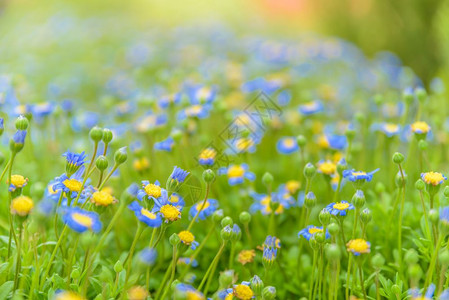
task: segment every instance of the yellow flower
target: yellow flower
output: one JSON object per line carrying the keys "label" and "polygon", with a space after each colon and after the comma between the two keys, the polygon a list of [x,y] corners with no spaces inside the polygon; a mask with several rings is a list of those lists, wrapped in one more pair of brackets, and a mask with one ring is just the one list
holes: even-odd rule
{"label": "yellow flower", "polygon": [[136,158],[133,162],[133,166],[135,170],[140,171],[146,170],[150,167],[150,163],[148,159],[144,157],[143,158],[137,159]]}
{"label": "yellow flower", "polygon": [[27,216],[33,208],[34,206],[33,200],[29,197],[25,196],[20,196],[12,200],[10,209],[12,214],[16,214],[20,216]]}
{"label": "yellow flower", "polygon": [[286,182],[286,188],[290,194],[293,194],[297,192],[301,185],[299,181],[294,180],[290,180]]}
{"label": "yellow flower", "polygon": [[336,164],[330,161],[323,161],[325,162],[320,162],[318,165],[318,170],[322,173],[326,175],[331,175],[335,173],[336,171]]}
{"label": "yellow flower", "polygon": [[97,191],[93,193],[91,201],[97,205],[98,206],[107,206],[113,203],[114,201],[114,199],[112,195],[107,192],[103,191]]}
{"label": "yellow flower", "polygon": [[252,250],[243,250],[239,253],[238,257],[238,261],[243,265],[253,262],[255,255],[255,250],[251,249]]}
{"label": "yellow flower", "polygon": [[150,184],[152,183],[148,184],[147,184],[144,189],[148,196],[153,196],[151,197],[157,198],[161,196],[161,187],[155,184]]}
{"label": "yellow flower", "polygon": [[234,296],[239,299],[244,300],[250,300],[254,295],[254,293],[249,286],[242,284],[240,284],[234,287]]}
{"label": "yellow flower", "polygon": [[67,179],[63,181],[63,184],[72,192],[80,192],[82,187],[82,183],[79,181],[75,179]]}
{"label": "yellow flower", "polygon": [[420,121],[413,123],[411,126],[411,128],[414,133],[421,134],[425,134],[429,132],[431,128],[427,123],[422,121]]}
{"label": "yellow flower", "polygon": [[140,286],[135,286],[128,290],[128,296],[129,300],[143,300],[147,298],[148,297],[148,293],[145,288],[144,288]]}
{"label": "yellow flower", "polygon": [[370,243],[363,239],[353,239],[355,240],[351,240],[346,244],[348,253],[349,252],[351,252],[355,255],[358,255],[368,253],[370,253]]}
{"label": "yellow flower", "polygon": [[27,184],[28,180],[28,179],[21,175],[12,175],[11,178],[11,184],[15,186],[17,188],[21,188]]}
{"label": "yellow flower", "polygon": [[181,242],[187,245],[191,245],[192,241],[193,243],[195,239],[193,234],[189,231],[185,230],[187,231],[182,231],[179,233],[178,234],[179,239],[180,237]]}
{"label": "yellow flower", "polygon": [[181,216],[181,213],[175,206],[167,204],[161,207],[160,211],[163,216],[166,220],[174,221],[178,220]]}
{"label": "yellow flower", "polygon": [[69,291],[63,291],[61,292],[56,294],[54,298],[54,300],[85,300],[85,298],[73,292]]}
{"label": "yellow flower", "polygon": [[431,185],[436,186],[444,182],[447,178],[442,174],[438,172],[428,172],[426,173],[422,173],[421,176],[422,180],[427,184]]}
{"label": "yellow flower", "polygon": [[238,165],[233,165],[229,167],[227,173],[228,177],[232,178],[239,177],[243,177],[245,173],[245,169],[242,166]]}

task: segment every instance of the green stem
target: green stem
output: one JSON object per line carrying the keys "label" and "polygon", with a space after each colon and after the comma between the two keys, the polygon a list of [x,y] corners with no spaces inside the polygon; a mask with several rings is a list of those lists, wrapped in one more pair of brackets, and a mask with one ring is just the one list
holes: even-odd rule
{"label": "green stem", "polygon": [[206,183],[206,192],[205,197],[202,204],[200,208],[197,212],[193,219],[191,221],[187,229],[187,231],[191,231],[190,230],[201,212],[204,208],[207,202],[208,194],[209,196],[210,187],[210,183]]}
{"label": "green stem", "polygon": [[124,264],[128,263],[127,265],[127,269],[125,282],[124,287],[126,288],[130,275],[132,260],[134,252],[137,242],[138,241],[143,230],[143,228],[139,220],[138,223],[138,227],[136,231],[135,236],[132,243],[129,253],[124,262]]}
{"label": "green stem", "polygon": [[18,284],[19,275],[21,268],[21,262],[22,238],[22,234],[23,224],[20,224],[19,228],[18,245],[16,250],[17,252],[16,270],[15,273],[14,283],[13,294],[17,288]]}
{"label": "green stem", "polygon": [[441,244],[444,238],[443,234],[440,234],[440,235],[437,242],[436,247],[432,256],[431,260],[427,274],[425,282],[424,288],[427,288],[430,284],[432,282],[432,278],[434,274],[434,271],[439,250],[441,246]]}
{"label": "green stem", "polygon": [[120,165],[115,164],[109,173],[99,187],[98,190],[101,190],[112,175],[119,166]]}
{"label": "green stem", "polygon": [[224,242],[223,242],[217,253],[208,269],[207,269],[206,273],[203,278],[198,288],[199,291],[201,291],[208,278],[212,268],[215,263],[220,257],[225,247],[226,243]]}
{"label": "green stem", "polygon": [[317,251],[315,250],[314,249],[313,254],[312,272],[312,273],[310,277],[309,292],[309,299],[313,299],[312,296],[313,296],[314,278],[316,265],[317,255]]}
{"label": "green stem", "polygon": [[366,300],[367,298],[367,297],[364,284],[363,276],[363,272],[362,267],[360,262],[359,267],[359,272],[361,287],[363,292],[364,298]]}
{"label": "green stem", "polygon": [[171,274],[170,279],[168,284],[164,289],[161,299],[165,299],[165,297],[167,293],[170,289],[172,283],[174,279],[176,267],[177,253],[177,245],[173,246],[173,252]]}
{"label": "green stem", "polygon": [[63,240],[63,238],[68,229],[68,227],[69,226],[65,225],[61,234],[53,251],[47,264],[47,267],[42,278],[42,282],[40,286],[40,289],[41,291],[45,282],[48,277],[50,269],[51,269],[52,265],[53,262],[57,252]]}
{"label": "green stem", "polygon": [[[11,238],[13,237],[17,247],[17,240],[14,228],[13,217],[12,213],[11,212],[9,208],[8,211],[10,224],[10,228],[8,246],[8,251],[7,258],[9,259],[11,252],[11,244],[12,240]],[[12,155],[10,161],[10,166],[8,169],[8,183],[11,183],[11,176],[13,163],[16,155],[16,153],[12,151]],[[13,193],[9,192],[9,187],[7,183],[8,194],[9,196],[9,204],[8,209],[11,205],[12,201],[12,194]]]}

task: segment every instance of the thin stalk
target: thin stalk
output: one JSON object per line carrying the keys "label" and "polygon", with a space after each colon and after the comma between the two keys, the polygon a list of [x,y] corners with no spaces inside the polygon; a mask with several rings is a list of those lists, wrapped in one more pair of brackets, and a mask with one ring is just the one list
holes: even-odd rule
{"label": "thin stalk", "polygon": [[173,246],[173,254],[172,259],[173,259],[172,263],[171,274],[170,279],[168,284],[164,289],[161,299],[165,299],[165,297],[170,288],[171,285],[174,279],[176,269],[177,251],[177,245]]}
{"label": "thin stalk", "polygon": [[23,224],[20,224],[19,228],[18,245],[16,250],[17,252],[16,269],[15,274],[14,283],[13,294],[16,290],[18,285],[19,274],[21,269],[21,262],[22,242],[22,236]]}
{"label": "thin stalk", "polygon": [[215,263],[220,257],[225,247],[226,244],[227,243],[223,242],[212,262],[202,280],[198,288],[199,291],[201,291],[208,278],[212,268]]}
{"label": "thin stalk", "polygon": [[204,208],[207,202],[208,194],[209,196],[210,187],[210,183],[206,183],[206,192],[205,197],[200,208],[197,212],[194,217],[191,221],[187,229],[187,231],[191,231],[190,230],[201,212]]}
{"label": "thin stalk", "polygon": [[361,287],[363,292],[364,298],[366,300],[367,298],[367,297],[365,289],[363,277],[363,273],[361,263],[359,265],[359,272]]}
{"label": "thin stalk", "polygon": [[112,175],[119,166],[120,165],[114,164],[113,168],[111,170],[106,177],[99,187],[98,190],[101,190]]}
{"label": "thin stalk", "polygon": [[42,278],[43,280],[40,286],[40,290],[42,290],[44,284],[46,279],[48,278],[49,272],[51,268],[58,249],[62,242],[66,232],[67,232],[69,226],[65,225],[61,234],[53,251],[51,255],[48,264],[47,262],[47,267]]}
{"label": "thin stalk", "polygon": [[310,277],[309,290],[309,299],[313,299],[312,297],[313,293],[314,281],[316,264],[317,256],[317,252],[315,249],[313,252],[312,273]]}

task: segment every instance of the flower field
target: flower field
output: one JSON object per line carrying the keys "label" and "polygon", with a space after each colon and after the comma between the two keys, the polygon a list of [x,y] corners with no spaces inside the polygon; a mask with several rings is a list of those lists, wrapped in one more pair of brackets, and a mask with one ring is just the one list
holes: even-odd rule
{"label": "flower field", "polygon": [[394,54],[383,50],[369,57],[353,43],[340,38],[308,33],[287,37],[253,32],[249,35],[224,24],[147,27],[138,29],[106,13],[90,18],[63,9],[41,21],[42,10],[3,33],[0,72],[0,299],[53,299],[58,300],[91,299],[187,299],[262,299],[449,299],[449,189],[447,185],[449,122],[444,80],[438,77],[426,82]]}

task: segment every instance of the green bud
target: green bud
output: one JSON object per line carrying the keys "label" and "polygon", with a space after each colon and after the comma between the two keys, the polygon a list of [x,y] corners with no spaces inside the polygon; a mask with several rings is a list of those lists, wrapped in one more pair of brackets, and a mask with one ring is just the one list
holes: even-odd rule
{"label": "green bud", "polygon": [[391,286],[391,291],[396,295],[401,295],[402,293],[402,291],[399,285],[395,284]]}
{"label": "green bud", "polygon": [[316,235],[313,235],[309,240],[309,244],[312,249],[312,250],[317,251],[320,247],[320,245],[316,239]]}
{"label": "green bud", "polygon": [[105,144],[109,144],[112,140],[113,138],[113,134],[111,130],[107,128],[104,128],[103,130],[103,134],[102,139]]}
{"label": "green bud", "polygon": [[421,268],[418,264],[414,264],[410,265],[410,266],[408,270],[409,274],[409,276],[412,278],[418,280],[422,277],[423,273],[422,269]]}
{"label": "green bud", "polygon": [[345,134],[348,139],[349,140],[353,140],[356,134],[356,131],[353,129],[347,129],[345,133]]}
{"label": "green bud", "polygon": [[326,255],[329,261],[338,261],[341,257],[341,252],[339,247],[335,244],[329,244],[326,250]]}
{"label": "green bud", "polygon": [[226,270],[222,272],[221,271],[219,278],[219,283],[221,287],[227,287],[233,284],[235,279],[235,274],[234,270]]}
{"label": "green bud", "polygon": [[415,93],[418,99],[421,103],[425,101],[427,98],[427,94],[426,90],[425,90],[422,88],[419,87],[415,89]]}
{"label": "green bud", "polygon": [[263,282],[259,277],[260,276],[255,275],[254,276],[250,281],[250,286],[253,291],[255,295],[260,296],[264,287],[264,283]]}
{"label": "green bud", "polygon": [[218,209],[220,210],[216,210],[212,215],[212,218],[215,223],[219,223],[223,219],[224,213],[222,209]]}
{"label": "green bud", "polygon": [[375,191],[377,194],[381,194],[385,192],[385,188],[386,189],[384,184],[381,182],[377,182],[375,186]]}
{"label": "green bud", "polygon": [[267,172],[265,172],[262,178],[262,180],[263,184],[267,187],[271,186],[272,183],[274,179],[271,173]]}
{"label": "green bud", "polygon": [[296,139],[297,139],[297,144],[301,147],[305,146],[306,142],[306,138],[302,135],[298,135]]}
{"label": "green bud", "polygon": [[114,265],[114,270],[116,273],[120,273],[123,269],[123,265],[121,261],[119,259]]}
{"label": "green bud", "polygon": [[319,218],[320,222],[323,226],[327,226],[330,222],[331,218],[331,213],[330,215],[329,211],[324,208],[324,210],[323,208],[319,214]]}
{"label": "green bud", "polygon": [[417,190],[422,191],[425,189],[425,184],[423,180],[422,179],[418,179],[415,183],[415,187]]}
{"label": "green bud", "polygon": [[239,218],[240,222],[245,225],[249,224],[251,220],[251,216],[248,212],[244,211],[240,213]]}
{"label": "green bud", "polygon": [[225,241],[227,241],[231,239],[232,233],[232,229],[230,225],[228,225],[224,227],[221,231],[221,238]]}
{"label": "green bud", "polygon": [[179,234],[174,233],[170,236],[169,241],[172,246],[175,246],[179,244],[180,243],[180,239],[178,235]]}
{"label": "green bud", "polygon": [[28,126],[29,126],[29,122],[27,118],[21,115],[21,116],[18,117],[15,122],[15,126],[17,130],[27,130]]}
{"label": "green bud", "polygon": [[396,174],[395,178],[395,182],[397,187],[401,187],[405,185],[407,182],[408,177],[407,174],[404,173],[404,177],[402,177],[402,175],[400,171]]}
{"label": "green bud", "polygon": [[304,202],[305,206],[309,209],[312,209],[316,204],[316,197],[314,193],[313,192],[309,192],[305,197]]}
{"label": "green bud", "polygon": [[327,228],[328,232],[332,235],[330,236],[334,236],[334,237],[339,233],[340,229],[338,225],[339,224],[334,223],[330,223]]}
{"label": "green bud", "polygon": [[393,155],[393,162],[397,164],[401,164],[404,160],[404,155],[398,152],[395,152]]}
{"label": "green bud", "polygon": [[426,140],[422,139],[420,141],[419,139],[418,146],[421,151],[426,151],[424,150],[428,149],[428,142]]}
{"label": "green bud", "polygon": [[365,224],[365,225],[371,221],[372,219],[372,213],[370,209],[369,208],[365,208],[360,214],[360,218],[361,222]]}
{"label": "green bud", "polygon": [[405,254],[404,259],[406,263],[410,265],[410,264],[414,264],[418,262],[419,260],[419,256],[415,249],[409,249]]}
{"label": "green bud", "polygon": [[268,286],[264,288],[262,292],[263,299],[267,300],[271,300],[276,298],[276,288],[272,286]]}
{"label": "green bud", "polygon": [[352,198],[352,202],[354,206],[354,207],[358,208],[362,208],[365,204],[366,200],[365,199],[364,193],[360,190],[357,190]]}
{"label": "green bud", "polygon": [[442,265],[447,265],[445,266],[449,265],[449,250],[446,249],[442,251],[439,255],[439,260]]}
{"label": "green bud", "polygon": [[444,189],[443,193],[445,197],[449,197],[449,186],[446,186]]}
{"label": "green bud", "polygon": [[116,164],[119,165],[123,163],[127,160],[128,155],[126,149],[128,147],[122,147],[116,151],[114,155],[114,159]]}
{"label": "green bud", "polygon": [[96,159],[96,167],[101,171],[103,171],[107,169],[108,167],[108,160],[105,156],[101,155]]}
{"label": "green bud", "polygon": [[209,169],[208,169],[204,171],[202,175],[203,180],[207,183],[210,183],[214,181],[215,179],[215,174],[213,170]]}
{"label": "green bud", "polygon": [[439,218],[439,214],[438,210],[434,209],[431,209],[429,212],[429,217],[430,221],[434,224],[438,224]]}
{"label": "green bud", "polygon": [[222,217],[221,224],[221,225],[223,228],[227,226],[231,226],[233,225],[233,221],[231,217],[227,216],[223,218]]}
{"label": "green bud", "polygon": [[171,135],[171,136],[175,142],[179,142],[182,139],[183,133],[181,130],[177,129],[176,129],[172,131],[170,135]]}
{"label": "green bud", "polygon": [[378,253],[372,257],[371,262],[372,266],[376,269],[380,269],[385,264],[385,260],[383,256],[379,253]]}
{"label": "green bud", "polygon": [[384,102],[384,98],[383,95],[378,94],[373,97],[375,98],[373,98],[376,105],[379,106]]}
{"label": "green bud", "polygon": [[90,131],[89,135],[92,140],[97,143],[102,140],[103,135],[103,131],[100,127],[96,126],[94,126]]}
{"label": "green bud", "polygon": [[347,165],[345,160],[343,159],[338,162],[336,168],[337,166],[337,171],[340,176],[342,176],[343,171],[347,170],[348,169],[348,165]]}
{"label": "green bud", "polygon": [[313,164],[309,162],[309,164],[308,162],[304,168],[304,174],[306,178],[310,180],[315,174],[316,172],[316,168]]}
{"label": "green bud", "polygon": [[410,92],[407,91],[403,93],[402,97],[404,101],[407,105],[411,105],[413,103],[414,99],[414,94]]}
{"label": "green bud", "polygon": [[326,236],[324,232],[319,232],[315,233],[315,238],[318,243],[323,244],[326,240]]}
{"label": "green bud", "polygon": [[71,278],[74,279],[79,279],[80,277],[80,273],[79,269],[75,268],[77,269],[73,269],[70,275]]}

